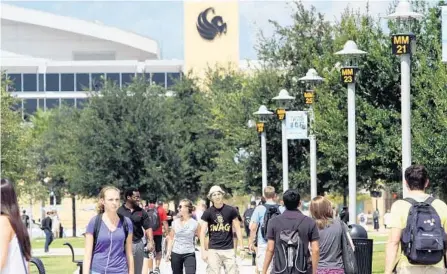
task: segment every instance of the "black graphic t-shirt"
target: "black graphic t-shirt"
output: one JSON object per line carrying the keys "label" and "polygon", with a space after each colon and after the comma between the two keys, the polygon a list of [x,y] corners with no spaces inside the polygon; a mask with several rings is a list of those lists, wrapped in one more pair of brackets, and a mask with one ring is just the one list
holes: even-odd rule
{"label": "black graphic t-shirt", "polygon": [[218,209],[213,206],[209,208],[204,212],[202,216],[202,220],[208,223],[209,241],[209,249],[224,250],[233,249],[233,234],[232,221],[238,217],[237,210],[233,207],[224,204],[224,206]]}

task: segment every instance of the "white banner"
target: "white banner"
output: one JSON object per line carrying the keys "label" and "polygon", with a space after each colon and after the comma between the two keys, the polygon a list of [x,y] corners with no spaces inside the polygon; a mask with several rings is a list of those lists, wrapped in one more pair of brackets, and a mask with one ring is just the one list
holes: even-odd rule
{"label": "white banner", "polygon": [[308,137],[307,129],[308,125],[307,112],[305,111],[287,111],[286,114],[286,133],[287,139],[307,139]]}
{"label": "white banner", "polygon": [[447,6],[443,6],[442,9],[442,60],[443,62],[447,62]]}

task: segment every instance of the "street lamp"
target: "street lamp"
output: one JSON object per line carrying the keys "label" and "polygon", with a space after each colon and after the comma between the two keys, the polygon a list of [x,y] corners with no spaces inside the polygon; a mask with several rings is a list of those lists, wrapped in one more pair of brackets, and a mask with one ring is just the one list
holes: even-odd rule
{"label": "street lamp", "polygon": [[289,189],[288,174],[288,144],[286,132],[286,122],[285,118],[286,114],[286,110],[289,102],[295,99],[294,97],[289,95],[288,90],[283,89],[278,93],[280,94],[272,99],[276,100],[278,105],[276,112],[278,119],[281,120],[282,136],[282,151],[283,173],[283,192]]}
{"label": "street lamp", "polygon": [[257,132],[261,134],[261,151],[262,173],[262,193],[264,196],[264,190],[267,185],[267,164],[266,143],[266,135],[264,125],[267,121],[267,119],[274,113],[270,111],[269,111],[265,105],[261,105],[258,110],[259,111],[252,113],[255,115],[259,116],[259,121],[256,125]]}
{"label": "street lamp", "polygon": [[391,36],[392,42],[392,53],[401,57],[401,106],[402,140],[402,181],[403,197],[406,198],[408,190],[405,184],[405,169],[411,165],[411,93],[410,89],[411,75],[411,59],[412,49],[415,45],[416,37],[411,31],[411,22],[415,19],[419,19],[423,17],[423,15],[415,12],[413,12],[411,4],[406,0],[400,0],[394,13],[384,17],[387,19],[396,19],[397,21],[399,33]]}
{"label": "street lamp", "polygon": [[356,223],[356,194],[357,190],[356,177],[356,126],[355,115],[356,117],[355,108],[355,86],[356,74],[358,70],[358,60],[360,56],[366,54],[366,52],[359,49],[354,41],[349,40],[345,44],[343,49],[335,54],[344,56],[344,65],[341,69],[341,80],[343,84],[347,84],[348,94],[348,170],[349,192],[349,209],[350,223]]}
{"label": "street lamp", "polygon": [[312,68],[307,71],[306,75],[298,80],[306,83],[306,91],[304,94],[306,104],[309,105],[310,123],[310,133],[309,137],[310,145],[310,164],[311,186],[311,199],[317,196],[317,154],[316,137],[314,134],[313,129],[314,115],[313,108],[315,88],[316,84],[324,80],[319,75],[315,69]]}

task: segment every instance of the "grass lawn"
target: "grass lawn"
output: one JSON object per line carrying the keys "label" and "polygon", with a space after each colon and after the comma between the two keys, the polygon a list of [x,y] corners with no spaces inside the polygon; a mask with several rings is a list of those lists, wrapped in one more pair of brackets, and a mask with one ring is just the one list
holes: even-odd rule
{"label": "grass lawn", "polygon": [[[68,248],[62,244],[66,243],[64,242],[68,242],[75,248],[83,248],[84,246],[84,237],[79,237],[75,238],[59,238],[54,240],[50,246],[50,248]],[[45,240],[45,238],[37,238],[32,240],[31,244],[32,248],[44,248]]]}
{"label": "grass lawn", "polygon": [[[40,258],[42,261],[45,267],[46,273],[51,274],[71,274],[76,270],[76,266],[72,261],[72,257],[70,256],[55,256],[53,257],[42,257]],[[38,274],[37,268],[32,264],[31,265],[31,270],[30,274]],[[76,257],[76,259],[82,259],[82,257]]]}

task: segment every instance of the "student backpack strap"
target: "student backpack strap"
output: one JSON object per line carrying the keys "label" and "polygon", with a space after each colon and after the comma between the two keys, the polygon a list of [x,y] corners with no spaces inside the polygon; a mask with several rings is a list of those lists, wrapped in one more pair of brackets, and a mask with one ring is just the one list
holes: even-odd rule
{"label": "student backpack strap", "polygon": [[125,236],[124,243],[124,252],[125,250],[126,242],[127,240],[129,227],[128,229],[128,223],[126,221],[124,216],[120,214],[118,214],[118,215],[120,219],[120,223],[121,221],[124,232]]}
{"label": "student backpack strap", "polygon": [[96,245],[99,232],[101,226],[102,218],[103,213],[101,213],[97,215],[95,219],[93,235],[93,241],[92,254],[94,254],[94,252]]}

